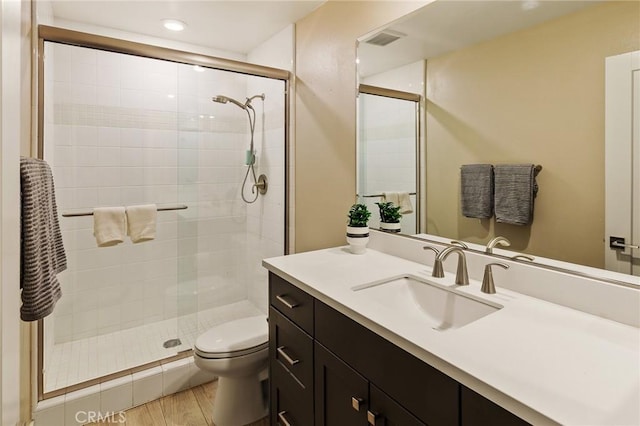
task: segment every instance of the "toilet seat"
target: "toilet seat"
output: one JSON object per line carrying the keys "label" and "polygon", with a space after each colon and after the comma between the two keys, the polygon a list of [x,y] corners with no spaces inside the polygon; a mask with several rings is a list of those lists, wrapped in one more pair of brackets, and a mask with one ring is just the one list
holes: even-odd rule
{"label": "toilet seat", "polygon": [[268,325],[266,315],[257,315],[228,322],[213,327],[198,337],[195,343],[194,350],[195,354],[202,358],[209,359],[214,359],[231,358],[248,355],[268,348]]}

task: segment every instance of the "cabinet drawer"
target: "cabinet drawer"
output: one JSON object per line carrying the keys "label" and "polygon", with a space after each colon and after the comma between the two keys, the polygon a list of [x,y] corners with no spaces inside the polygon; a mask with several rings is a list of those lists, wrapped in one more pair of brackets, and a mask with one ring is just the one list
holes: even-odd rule
{"label": "cabinet drawer", "polygon": [[306,388],[312,388],[313,372],[313,341],[311,337],[272,307],[270,307],[269,316],[269,351],[270,363],[274,364],[279,363],[287,370]]}
{"label": "cabinet drawer", "polygon": [[316,339],[362,375],[396,401],[400,401],[404,407],[421,421],[432,426],[446,426],[459,424],[459,385],[456,381],[412,355],[325,304],[315,300]]}
{"label": "cabinet drawer", "polygon": [[289,372],[280,363],[272,363],[270,374],[270,424],[284,426],[313,426],[314,422],[313,407],[313,388],[307,389],[303,388]]}
{"label": "cabinet drawer", "polygon": [[313,336],[313,304],[314,300],[313,297],[273,273],[269,273],[269,294],[270,304],[310,335]]}

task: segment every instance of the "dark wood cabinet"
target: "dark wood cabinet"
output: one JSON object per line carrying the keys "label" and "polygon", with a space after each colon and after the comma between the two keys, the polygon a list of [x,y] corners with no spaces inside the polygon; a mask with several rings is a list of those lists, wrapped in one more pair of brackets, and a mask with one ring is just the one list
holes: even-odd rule
{"label": "dark wood cabinet", "polygon": [[316,327],[315,339],[331,350],[341,359],[354,368],[395,400],[399,402],[422,421],[431,425],[456,425],[459,421],[459,383],[373,332],[323,303],[316,301],[315,307]]}
{"label": "dark wood cabinet", "polygon": [[403,407],[374,385],[370,383],[369,396],[370,406],[368,416],[369,424],[375,426],[425,426],[425,424],[419,420]]}
{"label": "dark wood cabinet", "polygon": [[313,417],[314,409],[312,389],[304,389],[296,380],[281,364],[271,364],[270,369],[270,425],[292,426],[297,425],[313,425]]}
{"label": "dark wood cabinet", "polygon": [[314,347],[315,361],[315,426],[324,426],[338,425],[345,426],[367,426],[367,413],[369,393],[367,380],[339,359],[320,344],[316,342]]}
{"label": "dark wood cabinet", "polygon": [[368,426],[456,426],[518,426],[528,424],[521,419],[463,385],[353,320],[270,272],[269,344],[271,407],[271,425],[294,426]]}
{"label": "dark wood cabinet", "polygon": [[269,314],[269,360],[270,382],[270,424],[286,426],[312,426],[314,421],[313,356],[313,298],[289,283],[270,273],[269,278],[270,287],[269,292],[270,303]]}
{"label": "dark wood cabinet", "polygon": [[368,380],[338,358],[317,341],[314,346],[315,350],[315,426],[324,426],[341,425],[348,426],[426,426],[419,420]]}
{"label": "dark wood cabinet", "polygon": [[461,426],[483,426],[487,425],[498,426],[524,426],[530,424],[515,415],[463,385],[461,385]]}

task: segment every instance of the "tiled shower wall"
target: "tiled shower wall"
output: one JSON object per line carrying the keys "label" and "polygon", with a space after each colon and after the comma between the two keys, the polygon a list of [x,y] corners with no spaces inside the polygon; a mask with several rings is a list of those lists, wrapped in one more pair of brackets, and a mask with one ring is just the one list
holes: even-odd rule
{"label": "tiled shower wall", "polygon": [[[92,217],[60,218],[70,268],[60,275],[64,294],[48,322],[47,344],[80,339],[171,318],[249,298],[247,283],[255,271],[245,263],[262,257],[248,249],[255,248],[281,255],[282,247],[271,246],[278,238],[270,223],[284,224],[283,210],[275,211],[283,196],[283,147],[283,83],[221,71],[197,69],[191,66],[76,47],[46,43],[46,71],[45,158],[53,167],[59,211],[88,210],[98,206],[114,206],[150,203],[189,205],[187,210],[159,212],[157,237],[154,241],[137,244],[126,242],[115,247],[97,248],[92,233]],[[244,169],[244,153],[248,146],[248,126],[245,112],[230,104],[222,105],[211,102],[211,97],[220,94],[244,100],[251,80],[268,96],[263,109],[261,100],[255,101],[258,122],[265,121],[256,130],[259,168],[275,168],[270,178],[273,191],[251,207],[253,220],[247,221],[247,206],[239,198]],[[247,229],[257,230],[264,225],[269,231],[267,242],[247,233]],[[280,116],[271,119],[271,111]]]}

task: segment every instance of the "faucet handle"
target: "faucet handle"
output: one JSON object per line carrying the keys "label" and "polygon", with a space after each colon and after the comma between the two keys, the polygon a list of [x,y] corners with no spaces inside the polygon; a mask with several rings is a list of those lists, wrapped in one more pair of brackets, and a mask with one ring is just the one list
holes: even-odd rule
{"label": "faucet handle", "polygon": [[527,255],[522,254],[518,254],[511,257],[511,259],[516,260],[525,260],[533,262],[535,259],[534,257]]}
{"label": "faucet handle", "polygon": [[491,266],[498,266],[508,270],[509,266],[507,264],[496,262],[490,263],[485,266],[483,279],[482,284],[481,291],[488,294],[494,294],[496,293]]}
{"label": "faucet handle", "polygon": [[432,272],[432,276],[435,277],[444,277],[444,273],[442,263],[438,258],[439,254],[440,254],[439,250],[432,246],[425,246],[424,245],[423,250],[431,250],[435,253],[435,257]]}
{"label": "faucet handle", "polygon": [[432,246],[426,245],[428,246],[423,246],[423,250],[431,250],[435,253],[436,257],[439,253],[439,250],[436,248]]}

